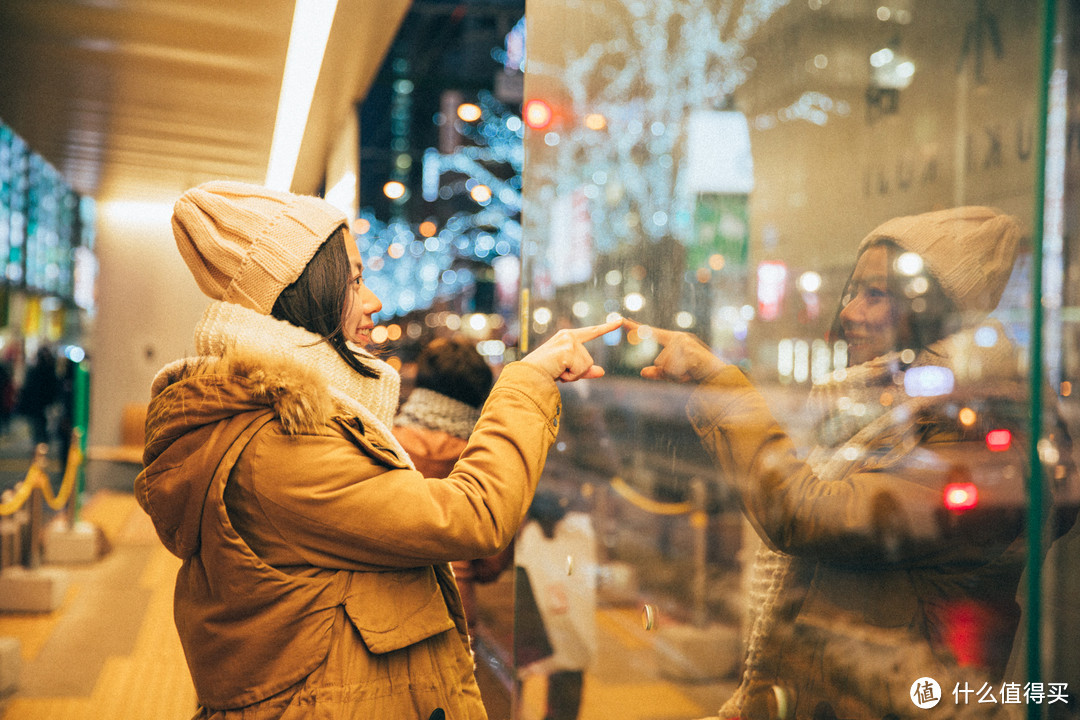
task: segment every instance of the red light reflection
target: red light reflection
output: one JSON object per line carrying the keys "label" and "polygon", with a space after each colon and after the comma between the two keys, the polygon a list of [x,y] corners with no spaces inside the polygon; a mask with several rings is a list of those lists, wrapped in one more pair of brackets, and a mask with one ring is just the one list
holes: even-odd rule
{"label": "red light reflection", "polygon": [[1008,450],[1011,444],[1011,432],[1007,429],[996,429],[988,432],[986,436],[986,444],[991,451],[998,452]]}
{"label": "red light reflection", "polygon": [[524,112],[524,120],[527,126],[535,130],[541,130],[547,127],[553,121],[553,112],[551,106],[542,100],[536,99],[531,99],[525,103]]}
{"label": "red light reflection", "polygon": [[945,507],[950,511],[956,513],[967,511],[977,506],[978,502],[978,491],[976,485],[967,481],[962,483],[951,483],[945,486],[943,495]]}

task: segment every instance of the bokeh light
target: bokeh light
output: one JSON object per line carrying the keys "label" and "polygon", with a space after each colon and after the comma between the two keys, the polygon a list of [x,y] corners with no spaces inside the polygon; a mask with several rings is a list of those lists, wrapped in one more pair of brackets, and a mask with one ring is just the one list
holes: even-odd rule
{"label": "bokeh light", "polygon": [[542,100],[536,99],[531,99],[524,104],[524,121],[527,126],[535,130],[541,130],[547,127],[551,124],[553,117],[553,112],[549,104]]}
{"label": "bokeh light", "polygon": [[392,200],[401,199],[406,194],[406,189],[403,183],[395,180],[385,183],[383,187],[383,192],[386,197]]}
{"label": "bokeh light", "polygon": [[466,122],[473,122],[481,118],[482,112],[480,107],[473,103],[461,103],[457,109],[457,116],[462,120]]}

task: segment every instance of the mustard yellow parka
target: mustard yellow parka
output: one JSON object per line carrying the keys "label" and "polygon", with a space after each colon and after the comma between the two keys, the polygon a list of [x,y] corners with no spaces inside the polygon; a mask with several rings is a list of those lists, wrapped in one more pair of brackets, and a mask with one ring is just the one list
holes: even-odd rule
{"label": "mustard yellow parka", "polygon": [[320,376],[298,363],[248,355],[191,361],[160,383],[149,407],[144,470],[136,480],[136,494],[168,549],[183,560],[175,588],[175,620],[204,716],[226,718],[428,718],[439,707],[454,720],[486,717],[478,692],[460,598],[447,562],[492,555],[511,542],[532,497],[548,450],[557,433],[560,403],[555,381],[527,363],[510,363],[500,375],[467,447],[448,478],[425,478],[353,417],[340,416]]}

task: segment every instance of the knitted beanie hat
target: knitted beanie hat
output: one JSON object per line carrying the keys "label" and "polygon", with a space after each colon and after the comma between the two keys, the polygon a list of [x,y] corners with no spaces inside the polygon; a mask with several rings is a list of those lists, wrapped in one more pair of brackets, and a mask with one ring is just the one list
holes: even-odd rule
{"label": "knitted beanie hat", "polygon": [[1011,274],[1023,232],[1017,220],[993,208],[968,206],[891,219],[875,229],[861,241],[858,251],[859,255],[874,243],[883,240],[891,240],[904,250],[920,255],[927,270],[961,312],[988,313],[997,306]]}
{"label": "knitted beanie hat", "polygon": [[314,254],[337,228],[347,223],[346,215],[321,199],[232,181],[212,181],[189,190],[175,203],[171,225],[178,248],[201,290],[211,298],[239,305],[269,315],[279,294],[298,278]]}

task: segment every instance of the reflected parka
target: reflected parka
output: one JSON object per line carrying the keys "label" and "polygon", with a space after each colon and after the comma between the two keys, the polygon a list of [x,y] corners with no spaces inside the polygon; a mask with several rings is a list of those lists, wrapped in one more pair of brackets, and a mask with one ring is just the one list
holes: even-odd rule
{"label": "reflected parka", "polygon": [[484,718],[458,592],[447,561],[495,554],[511,541],[530,502],[549,447],[556,437],[560,405],[556,383],[525,362],[507,365],[493,389],[471,439],[448,478],[426,478],[371,435],[358,418],[341,415],[319,375],[299,363],[252,354],[193,360],[158,383],[148,412],[145,469],[136,480],[136,494],[168,549],[183,560],[175,586],[175,619],[200,703],[212,717],[277,718],[427,718],[439,707],[451,718]]}
{"label": "reflected parka", "polygon": [[[975,686],[1002,681],[1019,618],[1016,594],[1026,555],[1025,528],[1027,454],[1025,387],[1001,325],[988,321],[996,345],[982,348],[969,331],[950,337],[920,354],[913,366],[899,366],[895,357],[878,359],[880,373],[856,395],[836,391],[821,427],[861,411],[878,417],[862,421],[862,433],[841,432],[806,457],[770,413],[765,400],[735,366],[716,371],[691,397],[687,413],[725,480],[737,493],[747,517],[769,548],[789,563],[780,596],[750,609],[771,624],[755,648],[754,672],[719,717],[858,718],[907,717],[916,709],[909,695],[913,683],[922,676],[937,678],[945,695],[937,711],[964,714],[951,697],[955,681]],[[920,397],[904,393],[903,371],[918,373],[919,366],[954,379],[955,387]],[[954,513],[946,509],[944,491],[951,482],[981,492],[978,506]],[[1050,435],[1059,446],[1062,469],[1048,476],[1047,491],[1074,480],[1066,437]],[[957,416],[961,407],[975,410],[974,422],[967,424]],[[993,430],[1008,431],[997,444],[991,448],[986,435]]]}

